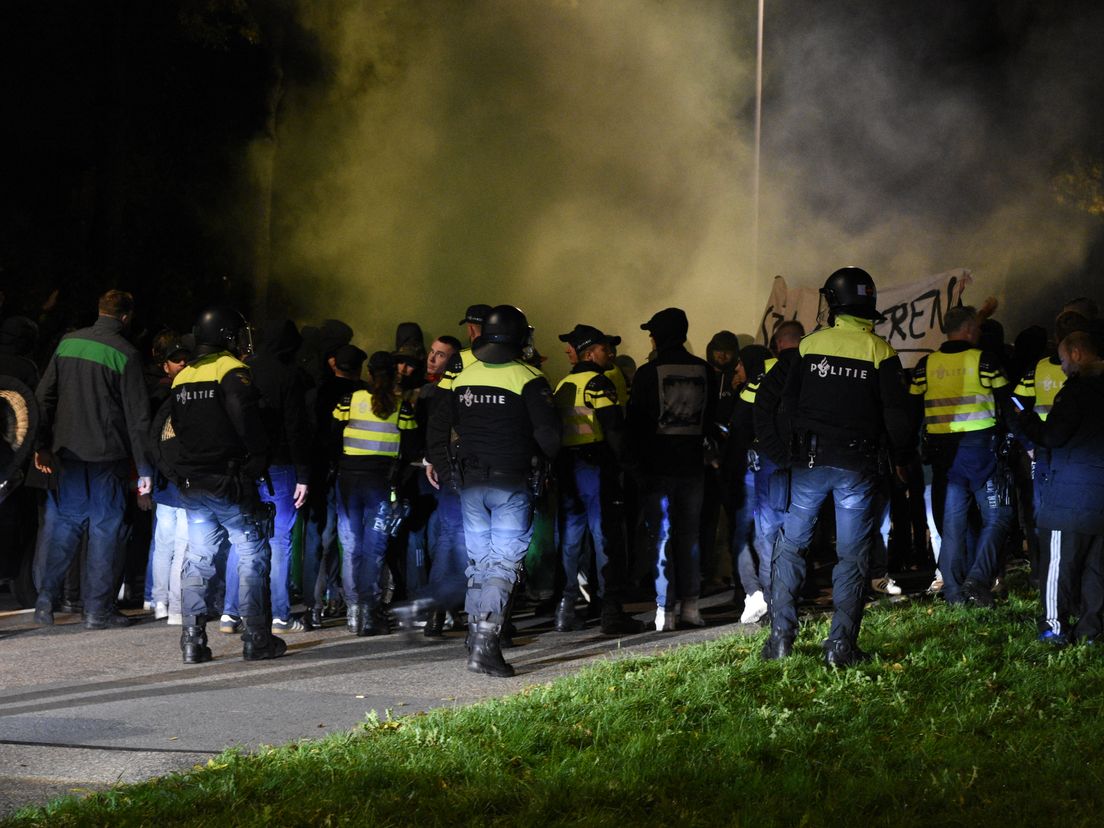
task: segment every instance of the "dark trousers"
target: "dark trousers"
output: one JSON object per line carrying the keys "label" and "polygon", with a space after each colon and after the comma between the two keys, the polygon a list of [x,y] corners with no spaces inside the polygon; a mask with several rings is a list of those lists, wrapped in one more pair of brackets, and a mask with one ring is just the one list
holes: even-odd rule
{"label": "dark trousers", "polygon": [[796,634],[798,620],[797,605],[806,573],[804,550],[810,546],[820,507],[830,495],[835,502],[837,562],[833,570],[833,600],[835,609],[828,639],[855,645],[862,618],[870,552],[874,530],[874,505],[878,478],[874,473],[819,466],[814,468],[793,468],[791,484],[791,503],[774,549],[771,579],[771,624],[773,634],[789,638]]}
{"label": "dark trousers", "polygon": [[463,606],[467,589],[467,571],[469,560],[465,539],[460,496],[457,492],[445,486],[437,494],[437,505],[430,517],[427,527],[427,542],[430,564],[428,583],[421,590],[417,597],[431,599],[438,608],[457,611]]}
{"label": "dark trousers", "polygon": [[104,613],[112,607],[116,575],[122,562],[127,465],[124,461],[89,463],[71,458],[59,458],[58,489],[47,493],[44,520],[38,539],[38,559],[40,563],[38,590],[40,604],[52,604],[61,598],[62,585],[67,571],[79,547],[82,533],[87,531],[88,540],[81,590],[85,613]]}
{"label": "dark trousers", "polygon": [[[942,537],[939,568],[944,580],[944,595],[949,604],[963,601],[962,586],[967,577],[989,588],[997,573],[1000,549],[1013,519],[1012,506],[1001,504],[994,477],[975,485],[949,475],[946,479],[946,492],[944,498]],[[980,512],[982,525],[977,544],[972,549],[968,541],[968,517],[972,502]]]}
{"label": "dark trousers", "polygon": [[668,611],[673,611],[677,601],[699,598],[701,579],[699,556],[700,516],[705,476],[681,477],[650,475],[642,483],[641,496],[646,536],[656,563],[656,604]]}
{"label": "dark trousers", "polygon": [[559,513],[561,558],[564,577],[563,597],[576,600],[580,593],[578,576],[582,561],[585,535],[589,532],[593,546],[598,577],[598,595],[620,602],[625,587],[626,568],[616,470],[591,463],[569,451],[560,468],[559,483],[560,508]]}
{"label": "dark trousers", "polygon": [[327,591],[332,591],[334,598],[341,585],[341,557],[337,535],[337,516],[336,485],[320,476],[317,489],[312,488],[308,497],[304,530],[302,578],[302,596],[306,608],[320,607],[325,603]]}
{"label": "dark trousers", "polygon": [[1075,639],[1093,639],[1101,635],[1104,606],[1104,535],[1090,535],[1058,530],[1040,530],[1040,587],[1042,607],[1041,629],[1068,636]]}

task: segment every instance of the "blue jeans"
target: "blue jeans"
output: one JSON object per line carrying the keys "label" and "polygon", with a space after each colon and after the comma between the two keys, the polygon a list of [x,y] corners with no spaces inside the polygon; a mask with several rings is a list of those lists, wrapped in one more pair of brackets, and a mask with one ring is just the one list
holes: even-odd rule
{"label": "blue jeans", "polygon": [[65,575],[79,547],[82,534],[87,530],[88,540],[85,564],[82,574],[81,593],[85,614],[108,612],[113,605],[116,566],[120,564],[123,551],[125,492],[128,463],[115,461],[89,463],[70,457],[57,457],[58,490],[47,492],[44,520],[38,538],[37,560],[41,562],[38,577],[38,605],[54,604],[60,599]]}
{"label": "blue jeans", "polygon": [[732,502],[735,506],[730,515],[730,524],[731,548],[733,559],[733,569],[738,575],[742,590],[749,595],[768,588],[770,563],[769,555],[764,559],[754,547],[755,519],[757,504],[755,496],[755,472],[748,470],[729,484],[738,491],[733,492]]}
{"label": "blue jeans", "polygon": [[[997,572],[999,551],[1013,520],[1012,506],[1000,503],[993,477],[976,485],[952,476],[947,479],[944,503],[939,569],[943,576],[945,598],[950,604],[963,601],[962,586],[967,577],[976,580],[989,588]],[[976,503],[981,516],[982,525],[980,534],[972,553],[968,541],[968,519],[971,503]]]}
{"label": "blue jeans", "polygon": [[615,525],[619,515],[613,494],[616,488],[616,480],[612,471],[586,461],[580,456],[567,457],[560,476],[560,542],[564,581],[563,597],[573,601],[580,596],[579,574],[586,532],[590,532],[598,577],[598,595],[604,598],[613,597],[623,589],[625,579],[623,553],[617,548],[620,544],[620,533]]}
{"label": "blue jeans", "polygon": [[648,476],[642,483],[641,496],[645,533],[657,565],[656,586],[656,606],[672,611],[677,600],[696,599],[700,595],[699,527],[704,485],[704,475],[693,477]]}
{"label": "blue jeans", "polygon": [[773,550],[785,518],[786,510],[780,507],[788,498],[789,476],[786,470],[780,468],[763,453],[758,453],[759,467],[755,474],[755,548],[759,562],[759,580],[766,600],[770,601]]}
{"label": "blue jeans", "polygon": [[154,528],[151,546],[149,571],[152,577],[150,601],[167,604],[170,612],[177,613],[180,609],[180,585],[184,558],[186,554],[188,542],[188,523],[186,510],[156,502],[154,517]]}
{"label": "blue jeans", "polygon": [[855,645],[862,618],[870,552],[874,530],[874,502],[877,485],[877,474],[822,466],[811,468],[793,468],[791,482],[791,503],[774,549],[771,582],[771,614],[772,634],[791,638],[796,634],[798,622],[797,604],[806,573],[804,551],[810,544],[820,508],[829,495],[833,496],[835,505],[837,562],[833,570],[833,600],[835,609],[828,639]]}
{"label": "blue jeans", "polygon": [[517,582],[533,531],[533,501],[527,488],[511,488],[476,485],[463,488],[460,494],[465,539],[470,560],[465,608],[471,620],[503,624],[510,596]]}
{"label": "blue jeans", "polygon": [[431,599],[441,609],[458,609],[464,604],[467,587],[467,577],[466,572],[469,562],[465,539],[460,495],[444,486],[437,494],[437,506],[430,517],[427,527],[427,538],[430,561],[429,582],[416,597]]}
{"label": "blue jeans", "polygon": [[337,538],[337,504],[336,485],[319,480],[319,489],[311,489],[306,508],[307,510],[303,538],[302,590],[304,603],[308,609],[323,605],[328,591],[333,591],[335,597],[340,585],[341,574],[340,553]]}
{"label": "blue jeans", "polygon": [[252,516],[246,515],[241,505],[205,492],[190,490],[181,493],[181,499],[188,516],[188,548],[185,556],[181,580],[182,600],[182,614],[186,617],[214,614],[215,595],[230,548],[235,549],[237,561],[235,571],[237,606],[243,618],[271,618],[268,603],[269,546],[261,528]]}
{"label": "blue jeans", "polygon": [[[297,513],[294,504],[294,493],[296,478],[294,466],[271,466],[268,473],[272,488],[271,494],[267,485],[259,484],[258,491],[262,502],[273,503],[276,507],[273,536],[269,539],[271,607],[273,618],[287,620],[290,614],[289,566],[291,551],[292,534]],[[223,612],[235,616],[239,615],[238,608],[237,555],[236,548],[231,546],[227,565],[226,594]]]}
{"label": "blue jeans", "polygon": [[378,604],[381,593],[380,575],[389,538],[377,521],[381,504],[389,502],[389,488],[386,481],[376,476],[341,473],[337,481],[338,533],[343,552],[343,583],[346,601],[350,604],[364,604],[374,607]]}

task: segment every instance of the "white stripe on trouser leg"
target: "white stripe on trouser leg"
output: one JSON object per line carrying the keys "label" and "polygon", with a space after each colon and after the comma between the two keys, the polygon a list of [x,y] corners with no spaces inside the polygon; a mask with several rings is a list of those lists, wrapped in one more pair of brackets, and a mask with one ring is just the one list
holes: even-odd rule
{"label": "white stripe on trouser leg", "polygon": [[1051,534],[1050,551],[1050,558],[1047,575],[1046,599],[1044,609],[1046,620],[1054,632],[1059,635],[1062,631],[1061,620],[1058,616],[1058,606],[1057,595],[1061,554],[1061,530],[1053,530]]}

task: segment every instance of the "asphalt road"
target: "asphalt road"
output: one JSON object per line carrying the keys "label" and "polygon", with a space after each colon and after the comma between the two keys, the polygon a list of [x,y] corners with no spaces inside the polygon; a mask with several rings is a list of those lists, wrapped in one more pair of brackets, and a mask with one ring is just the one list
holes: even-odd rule
{"label": "asphalt road", "polygon": [[[288,635],[288,656],[271,662],[242,662],[239,637],[221,635],[210,625],[214,661],[199,666],[181,664],[178,629],[145,613],[131,613],[137,623],[123,630],[84,631],[79,616],[58,614],[55,627],[39,629],[31,621],[31,610],[18,610],[9,595],[0,594],[0,652],[3,666],[0,684],[0,815],[62,795],[83,793],[192,767],[228,747],[257,748],[352,728],[371,711],[400,715],[445,705],[460,705],[512,692],[568,674],[598,659],[645,653],[729,634],[753,634],[757,628],[741,625],[729,591],[703,600],[707,628],[613,638],[601,635],[594,621],[584,632],[554,633],[550,619],[521,614],[516,648],[506,652],[519,674],[511,679],[497,679],[467,672],[462,632],[451,632],[441,641],[397,634],[373,638],[352,638],[339,624],[317,631]],[[630,606],[642,620],[650,620],[654,609],[644,604]]]}

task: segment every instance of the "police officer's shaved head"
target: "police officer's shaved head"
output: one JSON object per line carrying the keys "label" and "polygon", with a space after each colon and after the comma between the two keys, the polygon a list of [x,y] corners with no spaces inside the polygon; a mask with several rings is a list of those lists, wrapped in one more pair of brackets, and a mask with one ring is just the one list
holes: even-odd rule
{"label": "police officer's shaved head", "polygon": [[948,310],[944,317],[944,330],[949,339],[970,339],[980,335],[980,324],[977,311],[973,306],[958,306]]}
{"label": "police officer's shaved head", "polygon": [[801,322],[796,320],[786,320],[779,323],[775,329],[773,336],[774,350],[779,351],[784,350],[798,346],[801,340],[805,335],[805,329]]}

